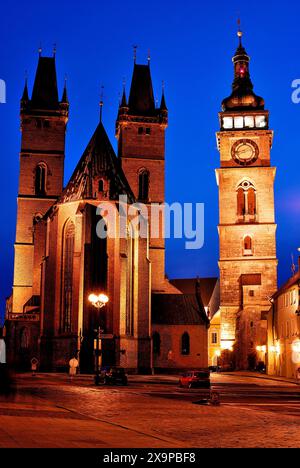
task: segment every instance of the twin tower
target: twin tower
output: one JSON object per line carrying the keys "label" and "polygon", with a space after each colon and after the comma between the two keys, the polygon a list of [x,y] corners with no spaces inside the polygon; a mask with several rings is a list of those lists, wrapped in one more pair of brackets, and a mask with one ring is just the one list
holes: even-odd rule
{"label": "twin tower", "polygon": [[[247,368],[257,346],[266,340],[266,314],[270,307],[269,298],[277,288],[276,231],[274,213],[274,186],[275,170],[270,163],[270,151],[274,134],[269,128],[269,113],[264,109],[264,100],[254,93],[249,71],[250,59],[242,44],[242,34],[239,32],[239,44],[234,57],[234,78],[232,94],[223,101],[217,140],[220,153],[220,167],[216,172],[219,194],[220,285],[221,289],[221,338],[222,358],[224,362],[235,361],[237,368]],[[34,289],[34,284],[40,283],[34,279],[34,225],[55,203],[63,192],[65,149],[65,138],[69,107],[66,86],[59,100],[54,57],[44,57],[40,56],[31,99],[26,84],[21,102],[21,133],[20,172],[13,294],[10,306],[11,318],[16,314],[27,314],[38,308],[39,292]],[[155,105],[149,65],[135,65],[128,102],[124,90],[116,123],[116,135],[118,142],[118,155],[129,185],[137,200],[149,203],[163,203],[165,199],[165,132],[168,122],[168,114],[164,94],[159,107]],[[165,249],[163,236],[150,240],[150,256],[152,267],[152,290],[158,291],[167,289],[165,277]]]}

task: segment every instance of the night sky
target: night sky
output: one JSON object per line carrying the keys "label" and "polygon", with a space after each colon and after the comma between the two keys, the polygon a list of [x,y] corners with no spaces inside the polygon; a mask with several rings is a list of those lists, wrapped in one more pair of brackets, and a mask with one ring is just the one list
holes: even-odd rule
{"label": "night sky", "polygon": [[167,242],[167,272],[169,277],[218,276],[218,193],[214,170],[219,164],[215,133],[218,129],[218,115],[222,99],[230,94],[233,72],[231,59],[237,46],[236,25],[238,14],[241,18],[245,49],[251,57],[251,74],[256,93],[265,98],[266,108],[270,110],[270,127],[276,131],[271,161],[278,169],[275,188],[276,198],[277,241],[279,262],[279,283],[285,281],[291,275],[291,252],[297,257],[297,249],[300,245],[300,195],[299,172],[300,142],[299,138],[300,106],[291,103],[292,81],[300,77],[300,41],[299,3],[295,1],[276,2],[272,1],[200,1],[154,0],[150,2],[132,1],[54,1],[1,2],[0,55],[0,78],[7,82],[7,104],[0,104],[1,138],[1,159],[0,182],[2,201],[2,213],[0,263],[0,318],[4,311],[4,300],[11,292],[18,178],[20,141],[19,124],[19,101],[23,90],[25,70],[28,70],[29,87],[31,91],[38,58],[38,46],[42,45],[44,55],[52,55],[53,42],[57,44],[57,65],[59,89],[61,94],[65,73],[68,78],[70,113],[67,136],[65,182],[69,177],[96,127],[99,117],[99,103],[100,86],[104,84],[104,99],[103,122],[115,148],[114,127],[123,78],[126,79],[128,95],[133,65],[133,44],[138,46],[137,63],[147,63],[147,50],[151,50],[151,67],[155,94],[160,100],[163,79],[169,113],[169,127],[167,131],[166,172],[166,201],[171,202],[205,202],[205,247],[197,251],[185,251],[184,241],[172,240]]}

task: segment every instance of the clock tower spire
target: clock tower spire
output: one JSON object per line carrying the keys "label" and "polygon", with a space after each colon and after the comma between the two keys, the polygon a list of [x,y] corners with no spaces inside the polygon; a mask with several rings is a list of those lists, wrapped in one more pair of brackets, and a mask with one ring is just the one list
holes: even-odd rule
{"label": "clock tower spire", "polygon": [[245,49],[242,42],[243,33],[238,29],[239,44],[233,58],[234,76],[231,95],[222,101],[222,111],[219,115],[220,130],[217,134],[217,141],[220,154],[220,168],[216,170],[217,181],[219,189],[219,226],[221,305],[221,342],[223,362],[234,362],[237,368],[246,369],[255,365],[255,361],[262,360],[263,356],[257,356],[256,347],[266,344],[266,314],[270,306],[268,299],[277,289],[276,229],[274,209],[274,182],[276,169],[271,166],[270,155],[273,139],[273,133],[269,128],[269,113],[265,108],[264,100],[255,94],[250,75],[250,58]]}

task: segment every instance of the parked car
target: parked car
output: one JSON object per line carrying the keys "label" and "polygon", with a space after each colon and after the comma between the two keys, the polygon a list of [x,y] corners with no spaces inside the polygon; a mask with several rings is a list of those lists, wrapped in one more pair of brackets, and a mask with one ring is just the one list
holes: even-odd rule
{"label": "parked car", "polygon": [[210,388],[210,374],[209,370],[205,370],[201,371],[191,371],[184,374],[180,377],[179,384],[180,387],[195,388]]}
{"label": "parked car", "polygon": [[120,367],[111,367],[109,370],[105,371],[104,376],[104,384],[109,385],[118,385],[116,384],[126,385],[128,384],[128,380],[127,375],[124,368]]}

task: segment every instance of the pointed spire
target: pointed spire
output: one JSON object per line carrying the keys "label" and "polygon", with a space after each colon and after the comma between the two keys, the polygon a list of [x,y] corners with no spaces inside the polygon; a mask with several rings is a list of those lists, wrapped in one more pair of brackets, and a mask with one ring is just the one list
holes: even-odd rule
{"label": "pointed spire", "polygon": [[237,22],[238,26],[238,30],[237,35],[239,38],[239,47],[242,47],[242,42],[243,32],[241,30],[241,21],[239,17]]}
{"label": "pointed spire", "polygon": [[165,84],[163,80],[162,83],[162,95],[160,107],[160,110],[166,111],[168,110],[166,104],[165,98],[165,94],[164,89],[165,91]]}
{"label": "pointed spire", "polygon": [[55,59],[52,57],[44,57],[40,56],[39,58],[33,89],[31,101],[33,108],[38,109],[53,109],[58,107],[59,103],[56,72]]}
{"label": "pointed spire", "polygon": [[25,72],[25,83],[23,93],[21,100],[23,102],[27,102],[29,101],[28,86],[28,81],[27,72]]}
{"label": "pointed spire", "polygon": [[65,75],[64,86],[63,93],[61,102],[64,103],[69,103],[67,92],[67,78]]}
{"label": "pointed spire", "polygon": [[122,98],[120,103],[120,107],[123,108],[127,107],[126,88],[125,90],[125,80],[123,80],[123,89]]}
{"label": "pointed spire", "polygon": [[104,102],[103,101],[103,93],[104,87],[102,84],[101,88],[100,99],[100,104],[99,102],[100,108],[100,123],[102,123],[103,106]]}
{"label": "pointed spire", "polygon": [[238,20],[238,30],[237,35],[239,39],[238,47],[232,60],[234,65],[234,79],[232,85],[232,94],[222,102],[223,111],[230,110],[234,108],[237,109],[264,109],[264,100],[253,92],[253,84],[250,75],[250,59],[242,43],[243,32],[241,31],[240,24],[240,20]]}

